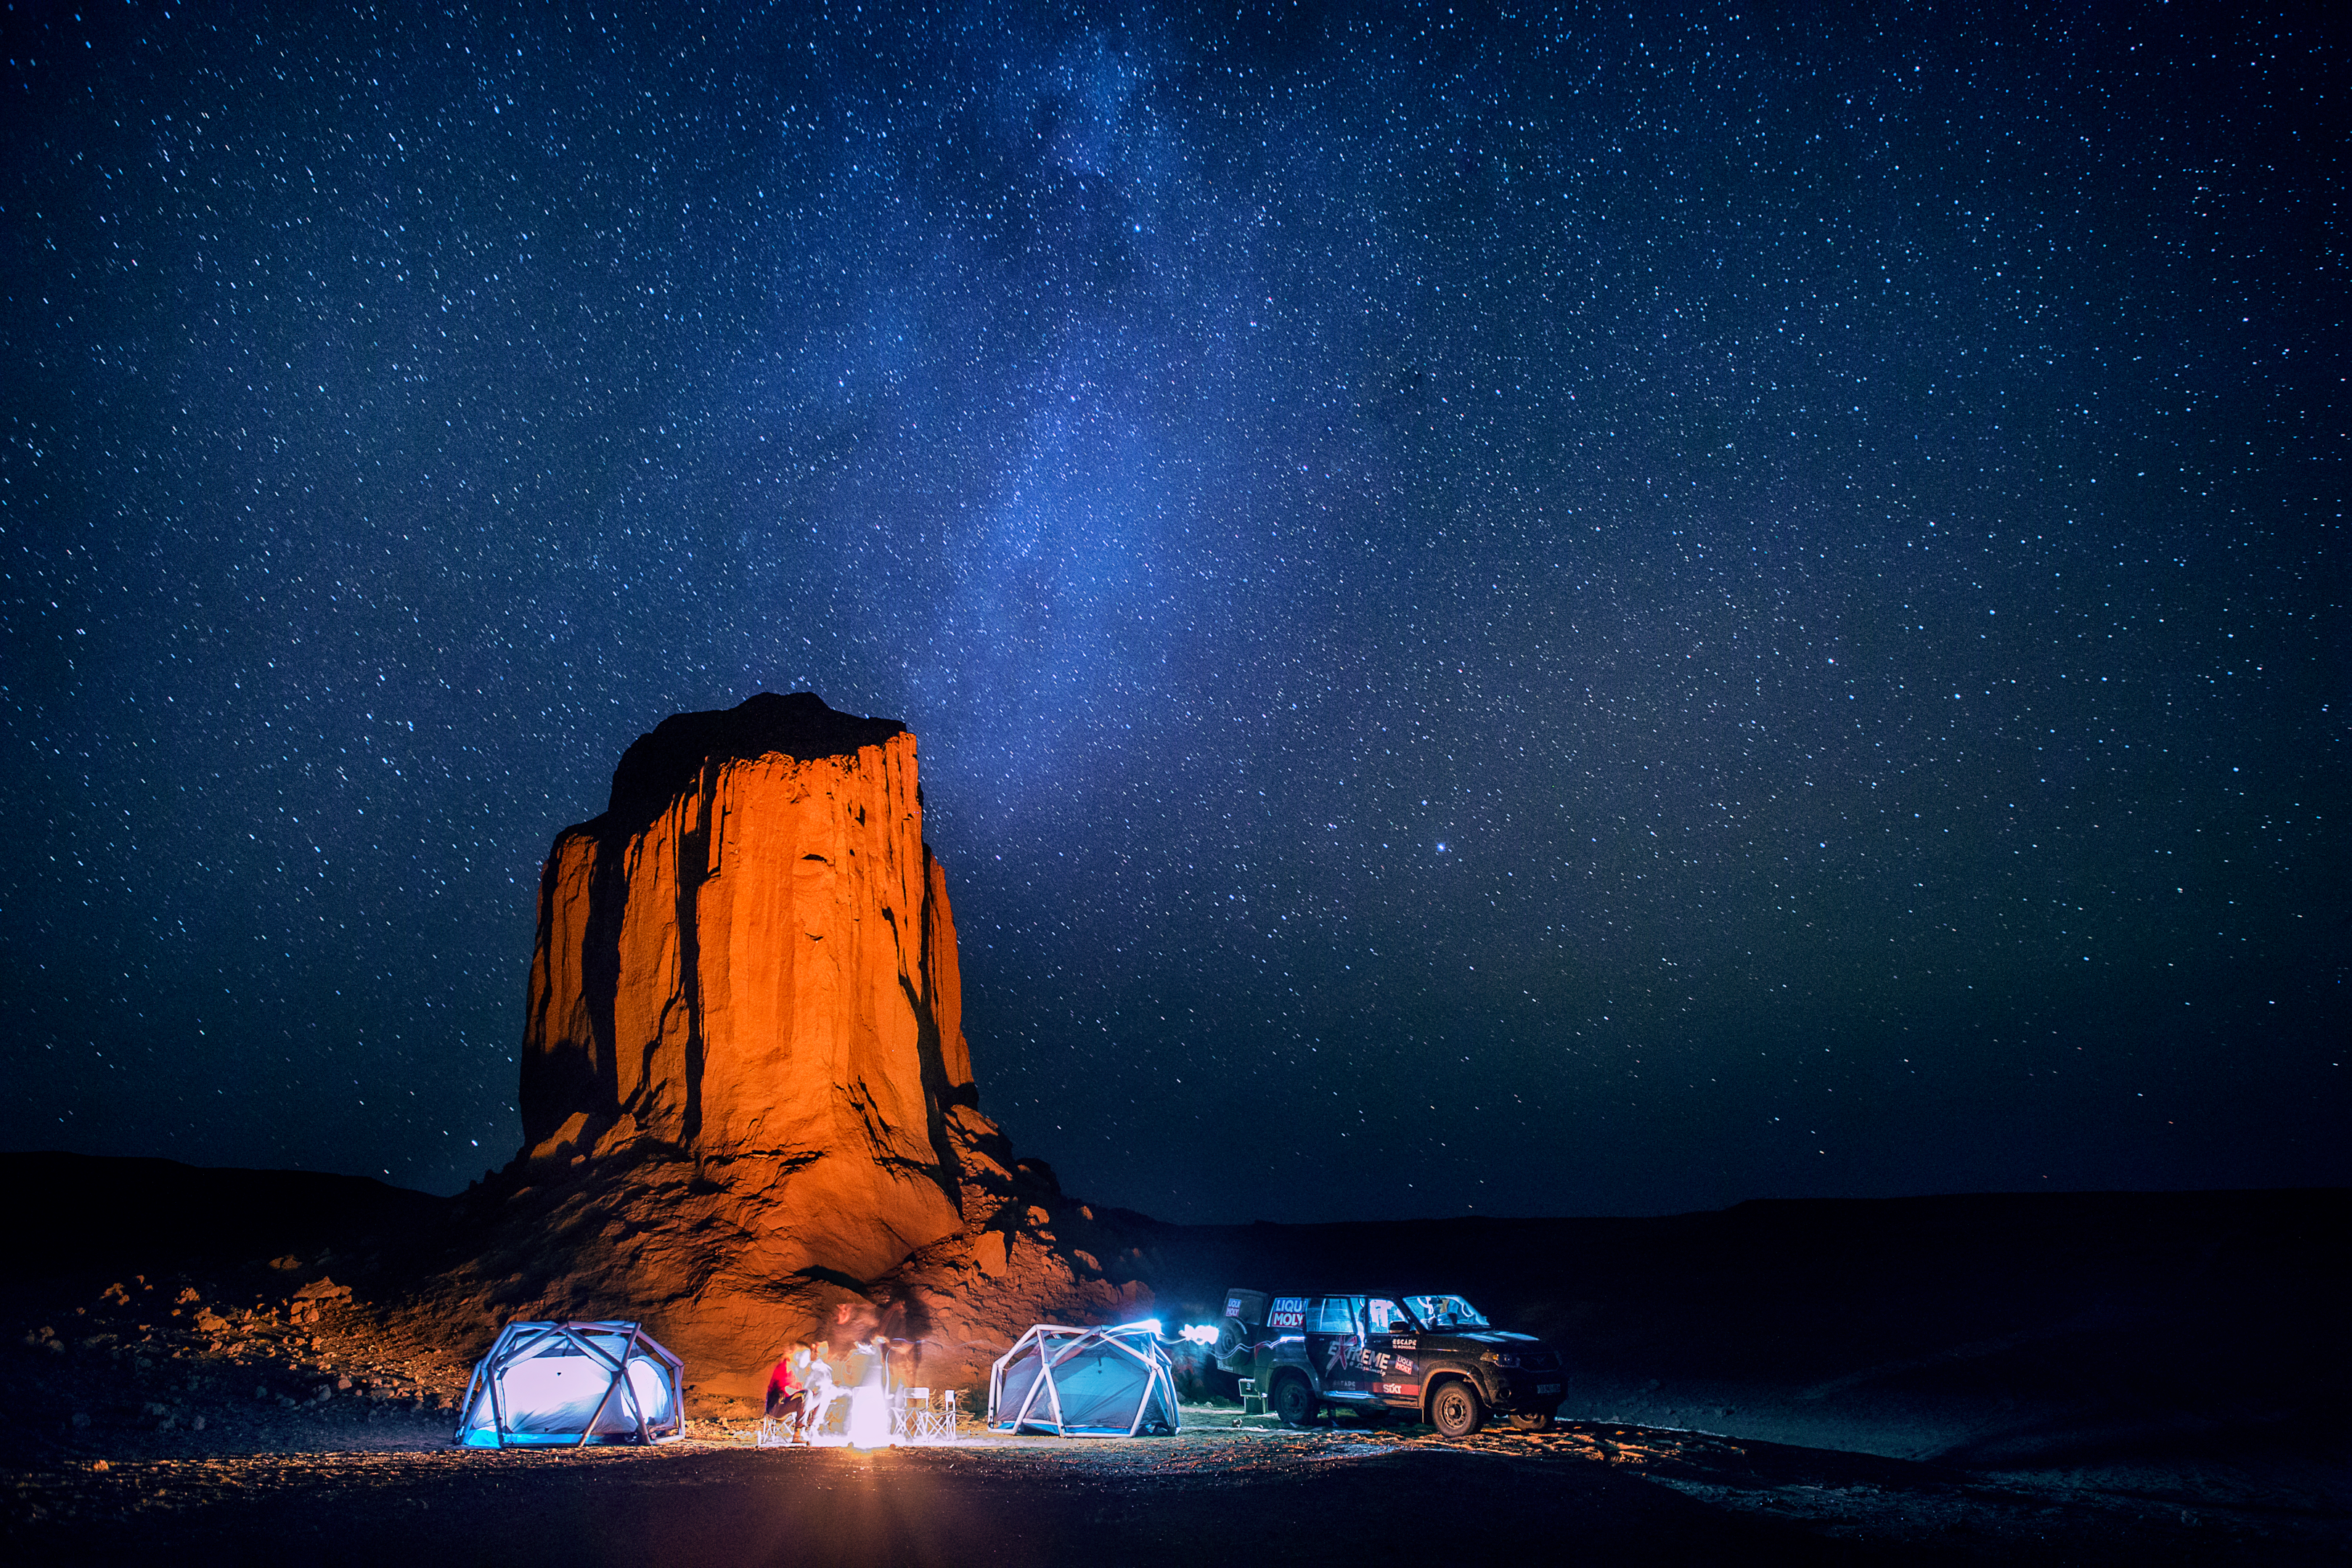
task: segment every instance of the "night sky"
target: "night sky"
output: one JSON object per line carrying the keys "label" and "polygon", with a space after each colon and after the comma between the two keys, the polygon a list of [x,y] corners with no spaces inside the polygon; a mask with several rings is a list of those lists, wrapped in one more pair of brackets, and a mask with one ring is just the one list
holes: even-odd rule
{"label": "night sky", "polygon": [[1179,1221],[1675,1212],[1767,1196],[2293,1184],[2349,1181],[2346,729],[2341,55],[2324,15],[2158,5],[1716,9],[1070,5],[373,8],[15,3],[6,13],[0,163],[0,975],[1,1145],[354,1172],[447,1193],[509,1160],[537,871],[555,832],[600,810],[621,750],[666,715],[796,689],[913,728],[959,925],[982,1106],[1077,1194]]}

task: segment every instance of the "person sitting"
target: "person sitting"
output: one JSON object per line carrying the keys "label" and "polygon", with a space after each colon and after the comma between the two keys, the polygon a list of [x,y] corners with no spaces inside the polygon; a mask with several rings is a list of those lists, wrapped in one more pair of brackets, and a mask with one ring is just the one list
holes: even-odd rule
{"label": "person sitting", "polygon": [[767,1388],[765,1415],[770,1421],[786,1424],[788,1443],[795,1438],[803,1424],[807,1391],[800,1367],[804,1365],[808,1355],[804,1345],[789,1347],[772,1371]]}
{"label": "person sitting", "polygon": [[836,1393],[829,1363],[824,1357],[807,1346],[795,1348],[793,1359],[803,1388],[800,1438],[813,1444],[826,1418]]}

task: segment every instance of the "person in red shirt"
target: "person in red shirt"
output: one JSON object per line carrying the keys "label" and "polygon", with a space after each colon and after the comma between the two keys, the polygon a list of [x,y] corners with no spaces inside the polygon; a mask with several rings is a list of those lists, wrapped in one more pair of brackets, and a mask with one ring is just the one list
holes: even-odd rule
{"label": "person in red shirt", "polygon": [[805,1363],[806,1356],[803,1348],[796,1345],[788,1348],[772,1370],[768,1383],[765,1413],[770,1419],[786,1422],[789,1433],[787,1442],[799,1441],[807,1391],[799,1368],[794,1365],[796,1358]]}

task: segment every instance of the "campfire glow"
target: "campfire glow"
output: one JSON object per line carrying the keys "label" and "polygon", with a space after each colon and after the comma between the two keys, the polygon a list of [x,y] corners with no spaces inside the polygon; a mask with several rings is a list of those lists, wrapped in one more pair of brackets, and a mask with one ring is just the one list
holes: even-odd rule
{"label": "campfire glow", "polygon": [[854,1447],[868,1450],[892,1445],[887,1394],[879,1384],[862,1384],[849,1390],[849,1409],[847,1418],[847,1442]]}

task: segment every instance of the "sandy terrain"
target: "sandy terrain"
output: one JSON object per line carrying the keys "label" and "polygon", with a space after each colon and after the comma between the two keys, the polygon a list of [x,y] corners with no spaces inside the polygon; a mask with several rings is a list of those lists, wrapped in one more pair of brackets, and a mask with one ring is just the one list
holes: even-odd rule
{"label": "sandy terrain", "polygon": [[2313,1563],[2347,1561],[2341,1521],[2178,1505],[2069,1489],[2004,1484],[1925,1466],[1675,1433],[1577,1424],[1549,1435],[1497,1434],[1449,1444],[1423,1430],[1281,1430],[1196,1406],[1179,1437],[1118,1442],[992,1438],[866,1454],[835,1447],[760,1450],[705,1422],[692,1439],[651,1449],[453,1451],[436,1425],[410,1416],[331,1426],[324,1414],[283,1417],[276,1451],[51,1461],[7,1474],[5,1546],[13,1562],[125,1561],[165,1552],[175,1563],[1215,1563],[1263,1552],[1293,1563],[1451,1562],[1496,1552],[1541,1561],[1601,1553],[1630,1563]]}
{"label": "sandy terrain", "polygon": [[884,1451],[753,1449],[743,1407],[690,1393],[688,1440],[652,1449],[499,1452],[451,1448],[454,1409],[488,1328],[435,1335],[398,1302],[399,1226],[439,1224],[434,1200],[331,1179],[242,1173],[255,1201],[92,1215],[55,1195],[35,1205],[29,1255],[48,1262],[0,1284],[0,1384],[16,1439],[0,1470],[0,1551],[9,1562],[660,1563],[717,1563],[1202,1564],[1269,1554],[1292,1563],[1606,1557],[1621,1563],[2352,1563],[2352,1473],[2342,1432],[2343,1194],[2228,1194],[2084,1204],[2029,1232],[2006,1199],[1947,1201],[1938,1230],[1905,1205],[1626,1220],[1154,1231],[1164,1310],[1223,1284],[1275,1276],[1310,1290],[1403,1269],[1464,1287],[1496,1313],[1573,1348],[1570,1421],[1549,1435],[1506,1429],[1448,1443],[1425,1427],[1332,1426],[1299,1433],[1196,1403],[1179,1437],[1109,1443],[1025,1438]]}

